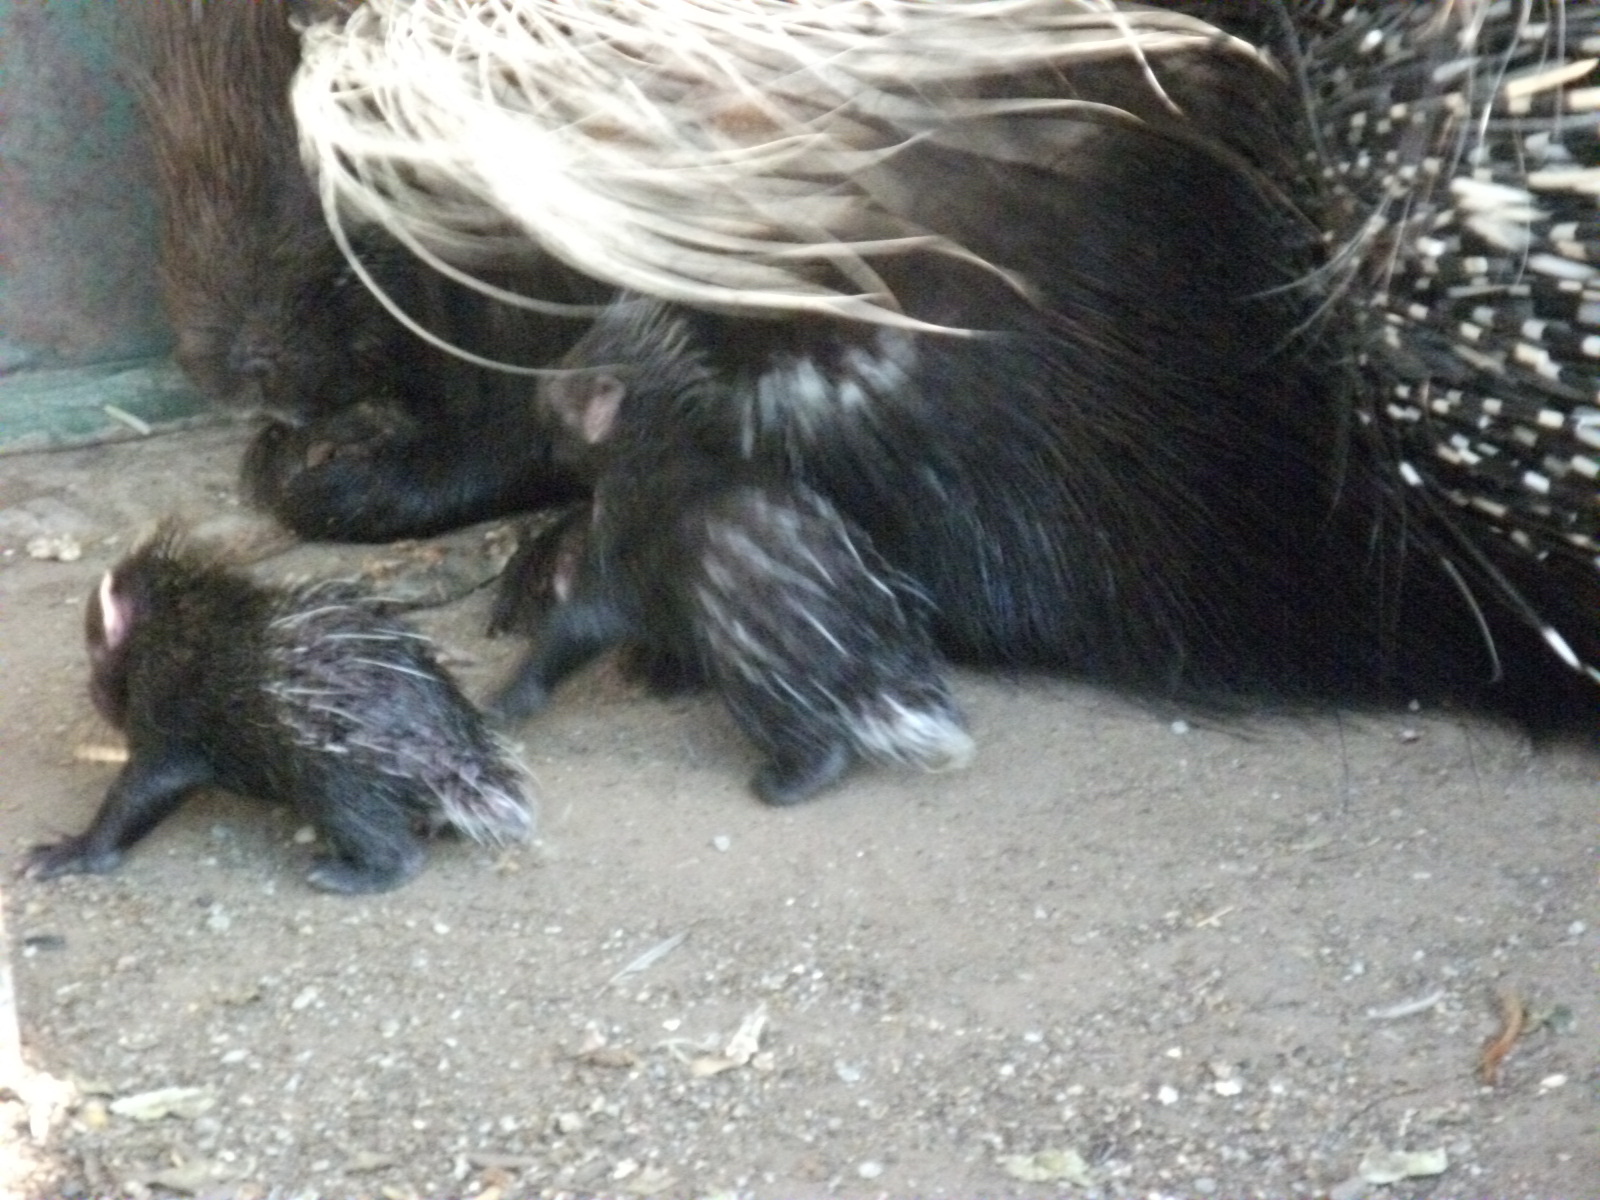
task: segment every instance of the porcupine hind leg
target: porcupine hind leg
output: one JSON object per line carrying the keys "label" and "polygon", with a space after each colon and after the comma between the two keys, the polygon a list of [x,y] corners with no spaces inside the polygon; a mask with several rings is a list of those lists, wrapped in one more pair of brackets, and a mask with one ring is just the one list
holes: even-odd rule
{"label": "porcupine hind leg", "polygon": [[549,611],[536,636],[533,649],[509,682],[501,688],[489,705],[489,711],[505,719],[523,719],[542,709],[557,685],[609,649],[634,637],[638,631],[619,605],[596,589],[580,585],[570,597],[558,603]]}
{"label": "porcupine hind leg", "polygon": [[[554,519],[523,531],[518,548],[502,572],[488,626],[489,636],[511,633],[537,635],[547,614],[571,596],[587,545],[593,507],[585,501],[562,509]],[[644,644],[626,645],[618,661],[622,675],[643,685],[653,695],[663,698],[687,694],[705,687],[706,680],[698,662],[670,647]]]}
{"label": "porcupine hind leg", "polygon": [[374,781],[370,772],[332,772],[324,785],[304,807],[330,852],[317,858],[306,878],[311,885],[321,890],[341,894],[375,893],[394,889],[419,873],[427,855],[417,829],[417,816],[398,796]]}
{"label": "porcupine hind leg", "polygon": [[973,752],[971,739],[938,668],[925,620],[925,601],[875,554],[865,536],[820,497],[800,487],[737,488],[712,503],[704,520],[699,562],[691,586],[696,639],[718,692],[737,723],[768,759],[751,780],[754,792],[770,805],[789,805],[805,800],[837,780],[858,757],[934,771],[963,766]]}

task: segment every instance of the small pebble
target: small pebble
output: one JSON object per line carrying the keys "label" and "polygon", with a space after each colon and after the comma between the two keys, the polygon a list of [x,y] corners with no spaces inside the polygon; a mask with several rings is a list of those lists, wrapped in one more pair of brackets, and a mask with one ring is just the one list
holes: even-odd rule
{"label": "small pebble", "polygon": [[718,835],[712,838],[712,845],[718,852],[727,852],[731,846],[731,838],[726,835]]}
{"label": "small pebble", "polygon": [[1342,1182],[1328,1190],[1328,1200],[1365,1200],[1371,1192],[1371,1185],[1365,1180],[1359,1177],[1353,1177]]}
{"label": "small pebble", "polygon": [[863,1179],[870,1180],[878,1178],[883,1174],[884,1166],[880,1163],[873,1161],[864,1161],[857,1167],[857,1174]]}
{"label": "small pebble", "polygon": [[76,562],[82,555],[82,547],[72,535],[40,535],[29,540],[25,549],[31,558],[39,560],[54,560],[67,563]]}

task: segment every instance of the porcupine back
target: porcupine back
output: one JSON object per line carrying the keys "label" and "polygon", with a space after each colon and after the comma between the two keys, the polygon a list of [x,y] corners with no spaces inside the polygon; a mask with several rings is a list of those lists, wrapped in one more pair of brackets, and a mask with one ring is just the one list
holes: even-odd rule
{"label": "porcupine back", "polygon": [[[1288,72],[1165,9],[1105,4],[1017,4],[997,23],[978,5],[884,4],[897,20],[817,31],[850,6],[710,6],[695,28],[728,54],[663,72],[636,47],[655,33],[666,55],[697,6],[655,6],[656,24],[629,24],[599,0],[547,17],[533,0],[484,9],[450,0],[374,1],[346,39],[312,42],[294,99],[326,179],[364,213],[386,209],[396,228],[455,228],[499,216],[601,275],[657,298],[744,310],[698,337],[731,387],[738,445],[787,465],[866,529],[881,552],[933,596],[947,647],[981,661],[1056,665],[1143,690],[1318,700],[1459,699],[1520,711],[1558,669],[1520,597],[1549,588],[1556,571],[1534,555],[1528,584],[1509,580],[1487,527],[1442,518],[1443,493],[1411,488],[1374,399],[1396,376],[1371,354],[1372,279],[1339,274],[1346,263],[1386,258],[1314,254],[1307,232],[1341,246],[1336,188],[1305,187],[1299,149],[1325,114],[1294,103],[1328,87],[1355,111],[1362,56],[1392,33],[1401,52],[1387,78],[1403,82],[1405,56],[1451,48],[1455,20],[1533,31],[1514,7],[1459,3],[1418,8],[1336,0],[1282,0],[1245,19],[1223,0],[1181,6],[1249,38],[1282,40]],[[729,71],[778,106],[770,123],[725,100],[730,88],[678,88],[682,79]],[[500,149],[518,134],[576,187],[547,193],[524,186],[527,161]],[[1006,335],[963,344],[893,329],[904,317]],[[762,31],[773,21],[794,32],[795,57],[773,68]],[[880,334],[794,319],[797,313],[869,318],[891,328]],[[1031,306],[952,247],[1026,280]],[[897,262],[878,257],[885,236],[932,233]],[[807,272],[821,255],[847,282],[820,297]],[[1310,165],[1361,174],[1365,161],[1325,150]],[[691,172],[637,169],[671,164],[703,132]],[[1037,88],[1073,99],[1041,122]],[[576,98],[608,119],[572,120],[559,102]],[[374,87],[386,104],[349,105],[351,84]],[[409,55],[431,38],[437,77]],[[902,302],[864,313],[853,292]],[[698,170],[706,151],[725,151],[720,172]],[[1495,683],[1507,665],[1524,674],[1518,689]],[[701,113],[699,123],[659,120],[664,111]],[[1434,94],[1458,81],[1424,76]],[[600,89],[608,62],[620,82]]]}
{"label": "porcupine back", "polygon": [[329,775],[373,780],[362,803],[400,803],[434,825],[449,825],[482,842],[522,839],[532,831],[528,781],[516,758],[489,728],[439,664],[430,641],[384,610],[380,602],[350,583],[321,583],[281,589],[256,585],[170,525],[114,567],[109,583],[126,602],[126,638],[109,647],[97,630],[105,610],[92,605],[89,618],[95,701],[105,717],[127,732],[135,747],[182,733],[214,766],[220,784],[244,794],[293,803],[321,794]]}
{"label": "porcupine back", "polygon": [[[1435,549],[1449,558],[1478,605],[1510,607],[1568,667],[1600,680],[1600,225],[1600,7],[1556,1],[1528,6],[1470,3],[1451,6],[1303,2],[1296,10],[1325,204],[1318,216],[1330,244],[1330,327],[1344,332],[1362,400],[1364,431],[1425,525],[1438,530]],[[1497,660],[1521,650],[1489,647]]]}
{"label": "porcupine back", "polygon": [[267,670],[265,685],[279,722],[297,746],[316,755],[334,755],[414,788],[438,824],[447,824],[479,842],[496,843],[527,838],[533,827],[527,803],[528,780],[507,746],[490,730],[439,664],[429,639],[380,612],[374,598],[345,583],[318,583],[287,590],[276,598],[264,641]]}

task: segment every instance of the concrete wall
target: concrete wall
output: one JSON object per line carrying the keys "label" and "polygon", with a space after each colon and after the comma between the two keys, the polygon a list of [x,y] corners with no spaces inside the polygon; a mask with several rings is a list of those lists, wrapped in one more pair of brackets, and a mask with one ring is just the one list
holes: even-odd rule
{"label": "concrete wall", "polygon": [[0,0],[0,448],[87,437],[104,421],[93,411],[109,403],[157,420],[172,414],[172,396],[152,406],[151,381],[140,374],[168,351],[169,339],[157,293],[154,267],[156,212],[142,131],[129,87],[128,10],[144,0]]}

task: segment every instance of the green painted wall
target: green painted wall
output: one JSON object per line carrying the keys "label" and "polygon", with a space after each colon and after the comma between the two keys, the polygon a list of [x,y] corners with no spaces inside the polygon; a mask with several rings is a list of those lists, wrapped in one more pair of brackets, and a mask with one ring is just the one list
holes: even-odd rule
{"label": "green painted wall", "polygon": [[0,450],[97,436],[98,431],[127,428],[99,411],[105,403],[157,422],[193,409],[194,400],[169,372],[149,362],[164,357],[170,343],[157,292],[154,264],[156,214],[144,140],[128,85],[127,12],[144,0],[0,0]]}

